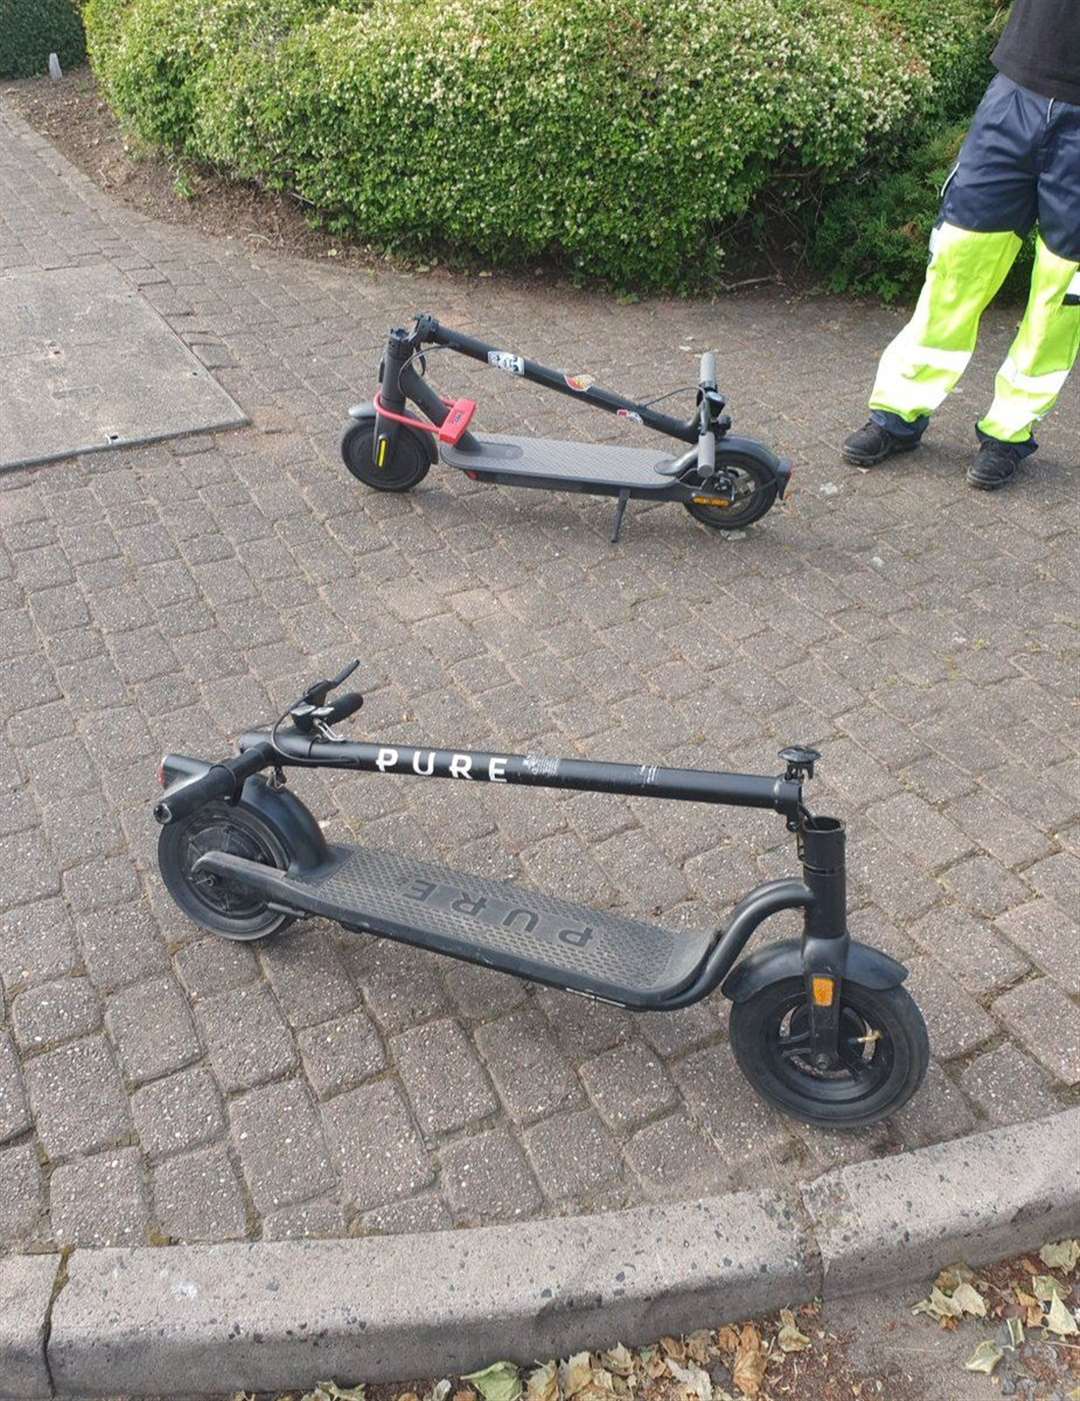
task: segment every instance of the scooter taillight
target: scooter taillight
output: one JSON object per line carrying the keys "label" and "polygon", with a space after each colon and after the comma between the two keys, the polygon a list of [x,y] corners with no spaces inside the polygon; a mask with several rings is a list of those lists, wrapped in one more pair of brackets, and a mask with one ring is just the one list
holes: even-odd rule
{"label": "scooter taillight", "polygon": [[162,788],[166,787],[168,782],[166,774],[166,759],[163,755],[156,771],[157,782]]}

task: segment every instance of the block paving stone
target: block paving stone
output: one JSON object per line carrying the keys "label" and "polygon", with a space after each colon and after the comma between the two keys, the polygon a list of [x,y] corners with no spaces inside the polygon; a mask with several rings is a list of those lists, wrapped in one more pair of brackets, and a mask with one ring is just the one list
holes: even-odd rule
{"label": "block paving stone", "polygon": [[1011,1124],[1024,1122],[1053,1112],[1060,1107],[1050,1076],[1028,1056],[1011,1044],[1004,1045],[978,1056],[958,1076],[959,1085],[969,1099],[984,1113],[991,1124]]}
{"label": "block paving stone", "polygon": [[35,1057],[26,1063],[25,1074],[37,1134],[50,1159],[60,1159],[118,1145],[131,1134],[130,1104],[111,1048],[102,1034],[75,1041]]}
{"label": "block paving stone", "polygon": [[1040,898],[1016,906],[995,920],[995,928],[1018,946],[1067,993],[1074,996],[1080,995],[1080,923],[1072,919],[1051,900]]}
{"label": "block paving stone", "polygon": [[426,1138],[460,1129],[495,1112],[498,1102],[466,1033],[452,1020],[424,1025],[399,1035],[391,1041],[391,1053],[417,1122]]}
{"label": "block paving stone", "polygon": [[158,1234],[180,1242],[213,1241],[245,1238],[247,1226],[244,1197],[240,1181],[224,1147],[214,1146],[167,1160],[152,1170],[153,1221]]}
{"label": "block paving stone", "polygon": [[1080,1007],[1068,999],[1058,986],[1046,977],[1028,981],[1007,993],[994,1003],[994,1011],[1034,1057],[1058,1079],[1069,1085],[1080,1083]]}
{"label": "block paving stone", "polygon": [[[804,308],[769,290],[719,302],[681,302],[675,340],[655,336],[660,303],[621,304],[557,287],[336,268],[155,223],[104,194],[26,126],[0,96],[0,267],[116,265],[180,336],[205,338],[199,352],[253,420],[249,428],[73,459],[0,477],[0,1249],[91,1243],[395,1233],[637,1204],[814,1176],[833,1165],[1043,1114],[1072,1102],[1080,1075],[1080,938],[1075,660],[1056,621],[1076,601],[1074,475],[1080,444],[1075,395],[1045,424],[1039,456],[1006,501],[965,487],[972,403],[986,396],[1013,332],[1011,309],[990,310],[964,398],[947,401],[921,454],[876,474],[851,474],[835,447],[860,412],[875,360],[904,313],[840,300]],[[299,922],[264,944],[223,941],[191,924],[160,887],[150,811],[162,749],[219,757],[229,739],[356,655],[367,700],[357,736],[769,772],[781,745],[812,741],[825,752],[810,802],[848,819],[853,930],[908,962],[936,1057],[925,1090],[895,1121],[859,1135],[826,1135],[781,1118],[750,1090],[733,1063],[722,996],[674,1015],[635,1014],[315,922]],[[660,392],[692,377],[699,346],[738,345],[723,366],[737,425],[800,461],[802,493],[737,542],[718,542],[672,508],[630,510],[621,545],[609,545],[611,502],[479,488],[442,469],[408,498],[366,492],[342,470],[336,444],[345,406],[369,393],[384,330],[426,303],[454,321],[467,301],[468,325],[495,339],[511,320],[538,359],[593,366],[634,393]],[[689,928],[716,927],[754,882],[797,871],[792,845],[774,815],[634,800],[297,773],[291,780],[335,841],[357,839]],[[516,431],[521,387],[458,359],[437,368],[441,386],[481,398],[484,430]],[[611,435],[612,425],[549,396],[536,423],[550,436]],[[800,365],[800,415],[791,417],[791,365]]]}
{"label": "block paving stone", "polygon": [[23,1142],[0,1149],[0,1237],[10,1246],[17,1248],[34,1240],[45,1217],[42,1176],[33,1143]]}
{"label": "block paving stone", "polygon": [[152,1082],[134,1092],[131,1103],[136,1132],[144,1149],[148,1154],[160,1157],[194,1148],[217,1139],[225,1132],[226,1123],[220,1093],[209,1069],[201,1064]]}
{"label": "block paving stone", "polygon": [[99,1029],[102,1019],[101,999],[86,977],[71,977],[28,988],[16,995],[12,1003],[11,1020],[15,1038],[22,1052],[41,1050],[64,1041],[79,1038]]}
{"label": "block paving stone", "polygon": [[331,1180],[330,1164],[319,1117],[306,1086],[298,1080],[261,1087],[231,1101],[228,1110],[233,1142],[239,1155],[257,1210],[267,1211],[312,1198],[327,1188]]}
{"label": "block paving stone", "polygon": [[114,1153],[103,1153],[56,1168],[52,1173],[49,1185],[51,1220],[58,1245],[91,1248],[113,1246],[138,1246],[146,1244],[149,1215],[140,1156],[138,1149],[128,1148]]}
{"label": "block paving stone", "polygon": [[174,979],[168,976],[147,980],[117,993],[108,1000],[106,1022],[128,1080],[135,1084],[175,1071],[198,1058],[201,1050],[187,1001]]}

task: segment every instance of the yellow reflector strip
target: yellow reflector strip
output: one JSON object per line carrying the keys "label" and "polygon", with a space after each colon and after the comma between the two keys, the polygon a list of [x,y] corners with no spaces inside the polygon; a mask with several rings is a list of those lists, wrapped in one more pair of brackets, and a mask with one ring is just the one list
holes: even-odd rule
{"label": "yellow reflector strip", "polygon": [[377,466],[381,468],[384,466],[388,442],[387,437],[382,437],[379,442],[377,461]]}
{"label": "yellow reflector strip", "polygon": [[832,978],[814,976],[812,980],[812,993],[815,1004],[824,1007],[832,1006],[835,983]]}
{"label": "yellow reflector strip", "polygon": [[722,507],[727,507],[731,505],[731,500],[727,498],[712,496],[699,496],[692,497],[694,504]]}

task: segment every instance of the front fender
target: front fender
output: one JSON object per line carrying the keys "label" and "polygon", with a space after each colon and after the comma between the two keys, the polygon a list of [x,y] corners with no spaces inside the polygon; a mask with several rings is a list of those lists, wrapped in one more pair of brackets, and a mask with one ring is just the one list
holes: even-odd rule
{"label": "front fender", "polygon": [[[378,411],[373,401],[367,401],[351,406],[348,410],[349,417],[357,422],[374,422],[378,416]],[[436,464],[438,460],[438,452],[433,434],[425,432],[416,432],[406,427],[401,431],[414,432],[414,436],[423,441],[425,449],[432,464]]]}
{"label": "front fender", "polygon": [[[780,941],[757,951],[734,968],[722,985],[722,991],[732,1002],[745,1002],[767,985],[786,978],[803,978],[805,969],[802,939],[794,938]],[[842,967],[833,969],[841,979],[873,990],[882,990],[898,986],[908,977],[908,970],[900,963],[881,951],[857,941],[849,941]],[[843,940],[829,941],[817,940],[815,945],[820,949],[825,943],[843,946]]]}

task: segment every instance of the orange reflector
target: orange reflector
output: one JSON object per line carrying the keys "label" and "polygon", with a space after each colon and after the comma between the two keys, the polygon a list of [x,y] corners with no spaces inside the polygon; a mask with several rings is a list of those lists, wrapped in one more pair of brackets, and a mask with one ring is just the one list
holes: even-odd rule
{"label": "orange reflector", "polygon": [[832,978],[814,976],[812,980],[812,993],[815,1004],[824,1007],[832,1006],[835,983]]}
{"label": "orange reflector", "polygon": [[732,504],[731,499],[722,497],[695,495],[692,502],[695,504],[727,508]]}

